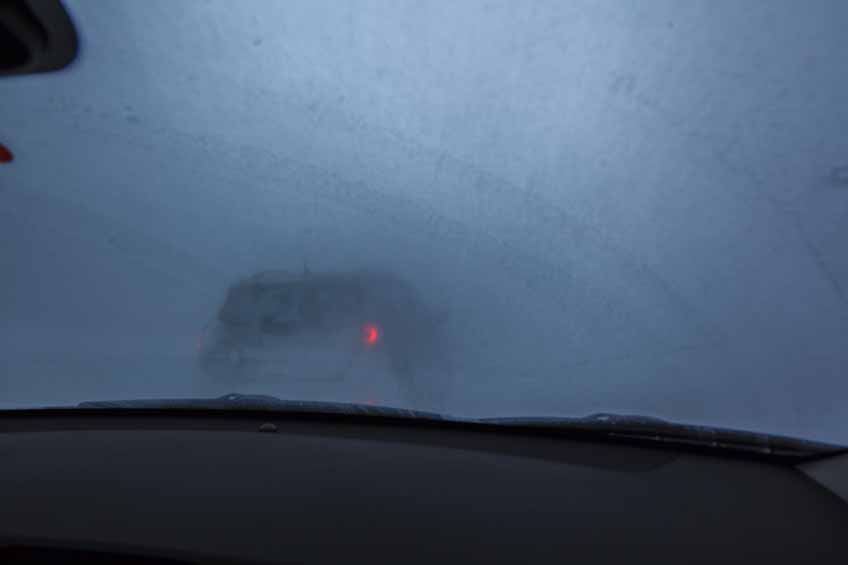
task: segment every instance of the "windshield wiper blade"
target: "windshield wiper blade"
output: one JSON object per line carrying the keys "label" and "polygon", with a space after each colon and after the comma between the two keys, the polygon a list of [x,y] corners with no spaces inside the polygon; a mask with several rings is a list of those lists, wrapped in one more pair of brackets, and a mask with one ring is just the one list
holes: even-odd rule
{"label": "windshield wiper blade", "polygon": [[322,401],[311,401],[282,399],[269,395],[262,395],[231,393],[219,397],[201,398],[174,398],[89,401],[78,404],[76,408],[89,409],[171,410],[218,410],[263,411],[292,414],[330,414],[425,419],[446,419],[439,414],[402,408],[365,404]]}
{"label": "windshield wiper blade", "polygon": [[376,417],[425,421],[434,421],[484,429],[493,427],[537,433],[542,432],[570,438],[603,439],[718,452],[723,454],[734,453],[777,459],[798,461],[833,455],[848,451],[844,446],[763,433],[681,423],[648,416],[605,413],[597,413],[582,417],[524,417],[462,418],[430,412],[395,407],[353,403],[281,399],[273,396],[231,393],[218,397],[91,401],[80,403],[76,408],[93,410],[104,409],[151,411],[246,411],[293,415],[328,415]]}
{"label": "windshield wiper blade", "polygon": [[804,458],[835,454],[846,451],[847,447],[771,434],[673,422],[649,416],[598,413],[583,417],[569,418],[547,417],[523,417],[489,418],[477,420],[491,425],[548,430],[614,438],[682,447],[687,446],[708,450],[733,451],[767,456]]}

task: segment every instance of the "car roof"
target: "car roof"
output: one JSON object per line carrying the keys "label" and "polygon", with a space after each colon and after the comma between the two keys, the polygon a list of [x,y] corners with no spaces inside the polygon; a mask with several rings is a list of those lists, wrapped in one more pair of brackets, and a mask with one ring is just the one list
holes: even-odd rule
{"label": "car roof", "polygon": [[268,270],[256,274],[252,276],[245,281],[247,283],[264,283],[268,284],[285,283],[302,282],[305,277],[303,273],[294,274],[290,271],[280,270]]}
{"label": "car roof", "polygon": [[365,271],[347,272],[324,272],[316,273],[305,270],[301,272],[296,272],[285,270],[267,270],[255,274],[238,282],[237,286],[258,284],[263,285],[302,283],[360,283],[364,281],[379,282],[383,284],[389,284],[393,287],[409,286],[402,279],[385,273]]}

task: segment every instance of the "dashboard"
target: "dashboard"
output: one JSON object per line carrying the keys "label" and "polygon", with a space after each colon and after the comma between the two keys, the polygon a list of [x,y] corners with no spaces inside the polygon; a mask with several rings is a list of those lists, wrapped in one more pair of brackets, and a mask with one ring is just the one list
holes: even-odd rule
{"label": "dashboard", "polygon": [[481,562],[496,563],[667,563],[844,563],[848,544],[848,505],[839,495],[839,478],[845,476],[845,457],[796,465],[740,457],[726,458],[685,451],[506,431],[467,430],[458,425],[330,416],[301,417],[267,414],[173,414],[33,410],[4,413],[0,419],[0,558],[3,562],[274,563],[402,562],[407,563]]}

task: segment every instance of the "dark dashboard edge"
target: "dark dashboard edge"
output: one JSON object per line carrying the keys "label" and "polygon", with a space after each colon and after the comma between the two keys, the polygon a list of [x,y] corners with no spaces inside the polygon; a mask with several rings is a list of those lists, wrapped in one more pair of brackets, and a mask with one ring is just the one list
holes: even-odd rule
{"label": "dark dashboard edge", "polygon": [[[501,426],[472,420],[411,418],[391,415],[369,415],[338,413],[305,413],[250,409],[211,410],[207,409],[107,408],[85,409],[61,407],[5,410],[0,411],[0,433],[63,431],[85,429],[116,429],[127,430],[172,429],[210,430],[219,429],[222,422],[230,423],[224,427],[230,431],[261,432],[257,425],[290,421],[348,425],[450,431],[479,434],[491,437],[501,436],[542,438],[625,446],[678,454],[683,453],[760,462],[783,466],[793,466],[848,453],[848,449],[833,445],[833,451],[805,453],[753,450],[740,446],[737,450],[730,445],[705,445],[672,437],[667,438],[581,428],[543,428],[532,425]],[[254,427],[232,427],[234,421],[254,423]],[[58,425],[57,419],[74,421],[76,425]],[[132,418],[132,425],[116,425],[116,420],[127,423]],[[36,420],[41,420],[40,424],[32,425]]]}
{"label": "dark dashboard edge", "polygon": [[[4,553],[16,551],[28,552],[53,553],[52,557],[58,561],[63,553],[74,553],[112,559],[114,563],[132,559],[161,560],[168,565],[189,565],[202,563],[210,565],[267,565],[278,561],[248,561],[236,556],[228,557],[192,552],[170,548],[136,545],[121,543],[107,543],[91,540],[67,540],[26,536],[18,536],[11,534],[1,534],[0,539],[0,558],[4,557]],[[75,555],[78,559],[83,556]]]}

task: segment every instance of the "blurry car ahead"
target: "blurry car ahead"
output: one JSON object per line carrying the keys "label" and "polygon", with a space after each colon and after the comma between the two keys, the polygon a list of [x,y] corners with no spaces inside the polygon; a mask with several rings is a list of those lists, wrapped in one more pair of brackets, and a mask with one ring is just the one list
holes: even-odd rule
{"label": "blurry car ahead", "polygon": [[378,375],[388,375],[397,382],[406,399],[414,404],[431,404],[444,396],[446,385],[438,317],[419,300],[411,286],[395,276],[378,273],[293,273],[282,271],[266,271],[240,281],[230,288],[216,318],[205,329],[201,339],[199,355],[200,366],[207,375],[232,384],[261,380],[286,380],[340,382],[358,380],[370,386]]}

